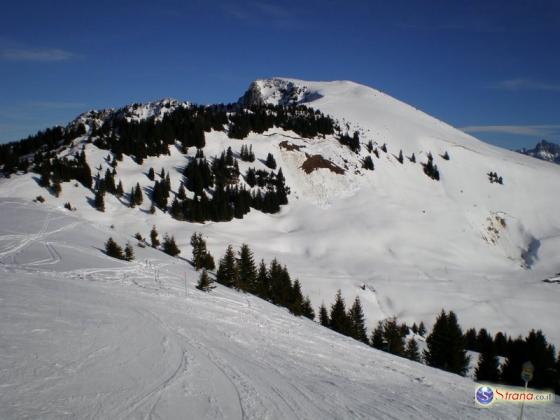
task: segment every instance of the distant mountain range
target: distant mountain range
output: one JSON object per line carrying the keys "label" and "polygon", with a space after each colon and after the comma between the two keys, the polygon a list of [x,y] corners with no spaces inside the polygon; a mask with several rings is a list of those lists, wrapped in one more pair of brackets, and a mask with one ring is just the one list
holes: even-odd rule
{"label": "distant mountain range", "polygon": [[543,139],[539,143],[538,142],[534,148],[530,149],[522,148],[524,149],[517,150],[517,152],[543,160],[555,163],[560,165],[560,145],[553,143],[547,141]]}

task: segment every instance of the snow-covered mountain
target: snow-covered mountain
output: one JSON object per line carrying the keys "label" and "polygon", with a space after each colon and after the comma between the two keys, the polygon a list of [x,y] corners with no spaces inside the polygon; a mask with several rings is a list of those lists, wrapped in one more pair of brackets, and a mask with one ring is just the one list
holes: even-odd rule
{"label": "snow-covered mountain", "polygon": [[[244,140],[229,139],[225,131],[206,132],[205,156],[216,156],[230,146],[237,156],[242,145],[251,145],[258,160],[253,163],[238,161],[242,175],[248,167],[267,169],[263,162],[268,153],[273,153],[291,191],[288,204],[275,216],[252,210],[244,219],[225,223],[194,224],[177,221],[162,211],[149,214],[150,200],[132,210],[122,200],[108,195],[104,214],[89,205],[94,193],[80,185],[63,183],[60,197],[47,196],[47,204],[60,207],[69,200],[81,217],[131,235],[139,230],[144,236],[151,225],[175,234],[184,253],[189,253],[189,238],[195,230],[207,235],[212,251],[219,256],[227,244],[250,243],[260,259],[278,257],[300,278],[305,293],[309,293],[315,306],[331,302],[338,287],[349,300],[358,293],[364,302],[370,322],[395,314],[406,321],[430,321],[442,306],[456,310],[464,326],[481,326],[514,334],[526,332],[529,328],[542,328],[554,340],[560,343],[560,330],[548,321],[557,318],[560,288],[540,281],[560,271],[556,250],[560,242],[560,197],[550,193],[558,183],[560,167],[487,144],[379,91],[351,82],[312,82],[279,78],[255,81],[241,100],[246,104],[259,103],[308,105],[334,118],[345,132],[359,131],[361,150],[355,153],[331,135],[308,138],[275,127],[261,134],[252,133]],[[186,155],[173,145],[169,155],[150,156],[140,165],[127,155],[118,165],[116,179],[122,180],[126,192],[138,182],[149,193],[152,182],[145,177],[148,167],[169,172],[174,193],[183,179],[182,169],[196,152],[191,148]],[[81,115],[81,122],[111,118],[158,118],[167,110],[190,104],[167,100],[159,102]],[[36,182],[37,175],[31,173],[0,181],[0,196],[30,199],[46,193]],[[67,156],[84,147],[91,168],[100,168],[101,176],[110,165],[105,158],[108,151],[97,148],[85,134],[58,153]],[[431,154],[442,178],[437,182],[424,174],[423,165]],[[375,171],[362,169],[362,161],[368,155],[373,156]],[[502,184],[490,182],[489,173],[494,172],[504,179]],[[379,159],[364,147],[371,140]],[[397,159],[402,149],[403,164]],[[450,160],[442,159],[447,151]],[[416,164],[409,160],[414,153]],[[380,150],[385,143],[387,152]]]}
{"label": "snow-covered mountain", "polygon": [[518,152],[533,157],[550,162],[560,164],[560,145],[553,143],[547,141],[543,139],[532,149],[527,149],[525,148],[518,150]]}
{"label": "snow-covered mountain", "polygon": [[[194,274],[184,261],[170,259],[153,250],[137,249],[137,264],[115,263],[100,251],[109,234],[124,242],[137,232],[146,237],[152,227],[175,236],[184,258],[190,256],[190,238],[193,232],[202,232],[214,257],[222,256],[227,245],[250,244],[258,260],[278,258],[302,284],[314,307],[331,303],[338,288],[348,302],[359,296],[364,306],[369,328],[378,320],[394,316],[408,323],[424,321],[429,327],[442,307],[456,312],[463,327],[480,327],[515,335],[540,327],[553,343],[560,343],[560,284],[542,281],[560,272],[560,196],[552,193],[560,182],[560,167],[485,143],[375,89],[347,81],[315,82],[279,78],[254,81],[237,106],[309,106],[336,121],[337,133],[307,137],[277,126],[237,139],[228,138],[228,124],[205,132],[204,156],[217,156],[230,146],[237,158],[243,146],[250,145],[257,159],[253,162],[237,161],[242,175],[251,167],[265,171],[267,154],[272,153],[290,190],[289,203],[272,215],[253,209],[241,219],[224,222],[191,223],[177,220],[158,208],[151,214],[149,168],[170,174],[171,200],[178,192],[185,166],[195,158],[196,150],[174,143],[167,153],[138,159],[126,154],[114,169],[126,192],[138,183],[145,193],[143,204],[129,208],[127,198],[106,194],[104,213],[93,208],[94,192],[77,182],[64,182],[57,198],[38,185],[39,175],[31,172],[0,180],[2,223],[0,256],[4,294],[14,303],[3,308],[2,320],[18,317],[14,327],[2,325],[18,342],[14,351],[39,342],[48,350],[57,348],[50,335],[61,341],[77,340],[78,355],[49,356],[42,365],[50,367],[33,384],[22,379],[33,373],[33,352],[17,361],[21,374],[8,379],[23,384],[5,399],[6,413],[19,416],[17,395],[43,387],[52,376],[52,388],[46,387],[32,417],[69,405],[84,416],[115,417],[156,414],[163,417],[189,407],[202,418],[394,418],[463,418],[512,414],[472,409],[472,382],[380,354],[303,320],[296,319],[258,299],[220,288],[209,296],[193,292]],[[113,121],[161,121],[177,109],[189,109],[191,103],[167,100],[114,110],[90,111],[71,123],[67,129],[85,128],[84,132],[56,148],[56,155],[70,157],[84,149],[89,167],[103,175],[112,163],[94,131]],[[58,386],[71,391],[74,383],[64,375],[76,371],[83,379],[92,371],[107,372],[125,364],[125,377],[103,396],[104,376],[94,376],[94,386],[75,392],[75,400],[54,402],[41,413],[41,401],[50,401]],[[42,328],[20,314],[24,304],[39,309],[33,316],[50,320]],[[339,137],[357,132],[359,150],[349,148]],[[425,165],[431,160],[439,172],[439,181],[426,175]],[[195,390],[188,377],[201,378],[207,370],[210,378]],[[439,397],[452,402],[441,413],[430,410],[434,405],[444,406]],[[68,330],[50,322],[58,316],[63,322],[73,320]],[[25,292],[40,287],[45,296],[25,297]],[[396,414],[389,410],[401,397],[406,399]],[[541,412],[553,419],[558,413],[557,406]],[[286,377],[299,371],[297,389]],[[29,203],[39,194],[47,200],[43,205]],[[369,156],[375,170],[365,169],[363,163]],[[67,201],[77,209],[70,213],[62,209]],[[90,404],[83,397],[90,392],[98,392]],[[239,186],[252,189],[244,177],[240,177]],[[154,266],[163,273],[162,280],[154,276]],[[343,387],[331,381],[344,376]],[[334,401],[318,397],[336,393]],[[210,391],[215,378],[221,389]],[[82,325],[87,333],[74,338]],[[374,378],[382,376],[385,380],[374,386]],[[126,361],[125,355],[135,354],[134,361]],[[185,299],[184,274],[188,279]],[[236,112],[234,104],[226,112]]]}

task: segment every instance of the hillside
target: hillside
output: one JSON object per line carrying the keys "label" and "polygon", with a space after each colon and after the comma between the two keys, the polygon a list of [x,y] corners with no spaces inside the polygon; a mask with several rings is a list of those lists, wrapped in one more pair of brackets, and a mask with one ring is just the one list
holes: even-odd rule
{"label": "hillside", "polygon": [[[502,419],[515,417],[519,411],[516,405],[478,408],[473,404],[474,383],[470,380],[384,353],[342,336],[255,297],[218,286],[210,295],[194,289],[197,274],[183,261],[149,248],[135,247],[136,261],[128,264],[105,256],[100,250],[108,235],[123,243],[131,238],[101,224],[93,224],[72,212],[22,200],[0,198],[0,329],[1,333],[0,384],[0,418],[167,418],[226,419],[400,419],[408,417],[419,419]],[[560,410],[559,404],[545,407],[526,407],[526,418],[556,419]]]}
{"label": "hillside", "polygon": [[[293,120],[258,132],[252,131],[242,139],[230,138],[231,120],[220,121],[205,131],[204,155],[210,159],[230,147],[237,159],[243,145],[250,145],[257,159],[252,163],[239,160],[239,186],[255,191],[243,175],[251,167],[269,172],[265,162],[268,153],[273,154],[289,188],[288,204],[267,213],[252,208],[243,218],[224,222],[191,223],[177,220],[159,208],[150,214],[152,182],[146,175],[150,167],[170,175],[171,190],[169,205],[179,189],[185,166],[195,159],[196,148],[185,149],[180,142],[152,146],[169,150],[169,154],[149,155],[141,159],[127,154],[117,163],[115,180],[121,180],[127,193],[138,182],[144,193],[144,204],[129,208],[127,194],[120,198],[106,194],[104,213],[93,208],[94,192],[74,181],[62,182],[62,194],[57,198],[38,185],[38,174],[21,174],[0,180],[0,196],[30,200],[43,194],[47,206],[62,207],[68,200],[76,209],[76,216],[105,227],[114,226],[115,232],[130,236],[139,231],[145,237],[152,225],[175,236],[184,255],[190,252],[189,238],[197,230],[207,236],[210,250],[220,256],[227,244],[250,243],[259,259],[278,257],[302,283],[304,294],[309,294],[315,307],[331,302],[339,287],[348,301],[359,295],[364,305],[370,326],[379,319],[397,315],[402,321],[431,323],[442,307],[456,311],[463,326],[485,327],[515,335],[524,334],[531,328],[542,328],[553,343],[560,343],[560,333],[556,324],[560,286],[542,281],[560,272],[556,251],[560,243],[560,198],[552,192],[560,179],[560,168],[510,151],[490,146],[374,89],[349,82],[310,82],[287,79],[257,80],[239,102],[245,107],[309,105],[334,120],[340,130],[329,134],[299,135]],[[192,104],[170,100],[83,115],[68,126],[75,130],[81,122],[86,130],[57,149],[57,156],[70,156],[83,149],[94,174],[111,168],[106,143],[93,141],[105,121],[133,121],[164,120],[163,115],[178,108],[189,110]],[[425,175],[424,166],[430,153],[441,177],[438,181]],[[341,143],[337,138],[359,132],[359,152]],[[362,168],[366,155],[372,159],[374,171]],[[491,182],[491,171],[503,178],[503,183]],[[238,109],[224,109],[227,118]],[[397,159],[402,149],[402,163]]]}

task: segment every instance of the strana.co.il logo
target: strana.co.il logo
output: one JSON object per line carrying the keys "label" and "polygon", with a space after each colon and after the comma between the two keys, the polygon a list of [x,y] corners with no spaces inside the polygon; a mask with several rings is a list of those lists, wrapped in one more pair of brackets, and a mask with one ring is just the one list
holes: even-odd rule
{"label": "strana.co.il logo", "polygon": [[541,404],[547,404],[554,403],[554,392],[550,391],[537,390],[517,387],[509,387],[502,385],[478,384],[475,390],[475,401],[478,406],[483,407],[489,407],[497,403]]}
{"label": "strana.co.il logo", "polygon": [[494,393],[491,387],[485,385],[481,385],[483,386],[479,386],[476,390],[475,397],[477,403],[484,406],[488,406],[489,405],[493,402],[494,398]]}

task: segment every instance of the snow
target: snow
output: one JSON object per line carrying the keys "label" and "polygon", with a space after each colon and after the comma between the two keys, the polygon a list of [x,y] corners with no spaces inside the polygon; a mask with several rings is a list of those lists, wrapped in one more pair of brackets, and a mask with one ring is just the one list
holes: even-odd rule
{"label": "snow", "polygon": [[[333,137],[306,139],[276,128],[241,140],[229,139],[224,132],[206,133],[205,156],[218,155],[229,146],[238,154],[242,145],[251,145],[258,160],[253,163],[239,162],[242,174],[250,166],[266,169],[262,160],[272,151],[291,191],[290,202],[279,214],[267,215],[253,210],[243,219],[225,223],[195,224],[177,221],[159,210],[150,215],[148,168],[169,173],[175,193],[182,179],[182,170],[195,153],[192,147],[186,157],[173,145],[169,155],[146,158],[141,166],[127,156],[118,164],[116,181],[122,180],[126,193],[138,182],[144,189],[144,204],[131,209],[125,200],[105,195],[106,212],[100,213],[90,205],[94,193],[73,182],[64,183],[58,199],[37,185],[37,174],[23,174],[0,180],[2,238],[0,256],[3,333],[22,346],[12,349],[2,340],[2,368],[2,384],[19,383],[22,387],[9,391],[1,406],[16,418],[34,404],[22,400],[36,371],[40,387],[51,381],[62,388],[47,390],[35,407],[47,414],[68,407],[85,417],[126,417],[133,412],[148,416],[152,406],[162,419],[183,406],[187,394],[200,416],[235,418],[235,398],[218,396],[240,392],[245,418],[291,418],[286,406],[297,407],[305,418],[343,417],[390,418],[388,399],[406,398],[416,384],[423,390],[398,406],[419,409],[394,415],[420,417],[443,404],[443,396],[465,403],[433,415],[465,418],[483,415],[471,408],[472,382],[380,354],[250,297],[219,288],[210,297],[191,290],[185,299],[183,283],[185,269],[191,289],[196,277],[181,260],[172,260],[151,249],[136,249],[139,263],[127,264],[107,258],[99,251],[110,234],[123,245],[136,231],[147,237],[153,224],[161,234],[174,234],[183,256],[189,255],[192,232],[202,232],[215,259],[222,256],[227,245],[250,244],[257,260],[277,257],[301,283],[316,309],[323,302],[329,306],[339,288],[348,303],[360,295],[370,329],[381,319],[394,316],[408,323],[424,321],[428,328],[442,308],[455,311],[463,328],[486,328],[490,333],[525,334],[532,328],[541,328],[553,344],[560,345],[560,283],[547,280],[559,274],[560,223],[559,166],[488,145],[381,92],[350,82],[309,82],[292,79],[270,79],[253,83],[265,103],[306,103],[359,132],[362,143],[387,144],[388,152],[373,158],[375,171],[361,169],[365,146],[357,156]],[[109,373],[131,363],[105,396],[102,386],[88,388],[85,374],[71,382],[61,360],[78,360],[87,367],[90,352],[94,368]],[[93,175],[100,164],[102,176],[109,166],[105,159],[108,153],[79,138],[60,155],[70,154],[84,146]],[[135,119],[158,117],[166,106],[190,106],[182,102],[167,100],[125,109]],[[306,175],[301,167],[307,155],[319,154],[345,170],[342,176],[323,168]],[[442,179],[435,182],[423,174],[421,163],[431,151]],[[88,326],[83,348],[77,343],[65,350],[63,344],[83,335],[80,327],[99,317],[100,331]],[[81,121],[99,124],[115,110],[81,115]],[[184,367],[200,377],[196,390],[178,384],[188,382]],[[493,170],[503,177],[505,185],[491,184],[486,174]],[[160,360],[165,335],[171,348],[168,360]],[[374,381],[381,377],[396,388],[385,391]],[[301,147],[290,152],[278,146],[284,140]],[[162,270],[162,284],[154,282],[154,264]],[[224,375],[228,377],[218,394],[213,383]],[[196,353],[194,365],[179,354]],[[302,384],[307,403],[292,386]],[[43,205],[30,204],[40,194],[47,200]],[[62,209],[67,201],[78,209],[73,213]],[[59,308],[69,308],[62,318],[52,312]],[[52,370],[41,371],[39,355]],[[402,148],[405,157],[403,165],[395,159]],[[109,350],[91,354],[104,343]],[[33,346],[46,346],[44,352],[33,351]],[[248,324],[238,329],[232,319]],[[417,164],[406,159],[415,152]],[[198,347],[184,335],[196,337]],[[439,157],[448,150],[449,162]],[[53,333],[30,333],[44,328]],[[214,372],[205,376],[200,373],[207,368]],[[397,373],[385,371],[395,364]],[[179,368],[168,385],[162,385]],[[49,327],[32,325],[39,320]],[[44,417],[39,410],[30,417]]]}
{"label": "snow", "polygon": [[[18,199],[0,199],[0,388],[0,418],[163,418],[230,419],[398,419],[405,418],[446,419],[513,418],[518,413],[518,406],[495,406],[490,409],[477,408],[473,401],[475,383],[470,380],[384,353],[342,336],[255,297],[218,286],[211,294],[195,290],[196,274],[184,260],[171,258],[153,249],[135,247],[136,261],[128,264],[105,256],[100,250],[109,235],[122,244],[133,239],[103,225],[91,223],[71,212]],[[559,403],[550,406],[526,407],[527,418],[554,419],[560,415]]]}

